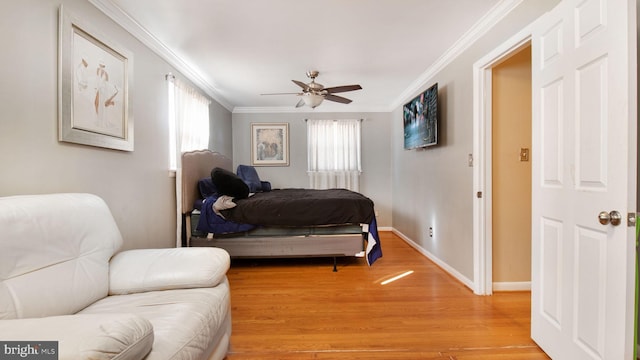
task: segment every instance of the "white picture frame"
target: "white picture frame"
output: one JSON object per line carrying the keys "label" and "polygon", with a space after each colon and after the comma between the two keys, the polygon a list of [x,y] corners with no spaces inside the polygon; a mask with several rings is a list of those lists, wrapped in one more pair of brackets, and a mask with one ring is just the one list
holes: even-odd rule
{"label": "white picture frame", "polygon": [[254,166],[289,166],[289,123],[251,123],[251,164]]}

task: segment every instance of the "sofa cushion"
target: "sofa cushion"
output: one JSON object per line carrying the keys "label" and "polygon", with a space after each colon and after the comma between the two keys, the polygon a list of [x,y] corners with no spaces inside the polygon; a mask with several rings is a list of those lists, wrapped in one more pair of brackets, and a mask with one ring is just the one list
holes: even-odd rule
{"label": "sofa cushion", "polygon": [[[174,248],[130,250],[119,253],[112,258],[110,268],[110,294],[124,294],[140,292],[186,288],[209,287],[215,286],[225,279],[225,275],[230,265],[230,256],[224,249],[207,247],[196,247],[194,248]],[[130,276],[137,273],[137,276]]]}
{"label": "sofa cushion", "polygon": [[62,315],[72,314],[107,295],[109,282],[109,260],[122,244],[121,235],[106,203],[97,196],[88,194],[52,194],[48,195],[25,195],[0,198],[0,319],[8,319]]}
{"label": "sofa cushion", "polygon": [[83,314],[98,313],[102,314],[123,312],[135,314],[150,321],[154,329],[155,340],[151,351],[145,360],[169,359],[182,359],[199,358],[211,348],[219,345],[224,347],[222,354],[226,354],[226,348],[231,331],[230,314],[230,301],[229,284],[225,277],[224,281],[214,288],[205,288],[170,290],[110,296],[97,302],[79,313]]}
{"label": "sofa cushion", "polygon": [[150,352],[154,339],[153,329],[151,323],[142,317],[131,314],[86,314],[80,315],[54,316],[41,318],[17,319],[0,321],[0,338],[4,341],[24,341],[30,339],[41,341],[58,341],[58,346],[57,358],[64,359],[141,359]]}

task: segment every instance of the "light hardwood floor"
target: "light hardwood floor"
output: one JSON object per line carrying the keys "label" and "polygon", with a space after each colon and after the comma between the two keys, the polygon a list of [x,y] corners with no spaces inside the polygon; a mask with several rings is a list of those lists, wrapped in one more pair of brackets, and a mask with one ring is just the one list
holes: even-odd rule
{"label": "light hardwood floor", "polygon": [[[497,293],[492,296],[478,296],[390,232],[380,232],[384,256],[369,268],[364,259],[338,259],[338,272],[332,272],[332,259],[234,260],[228,275],[231,286],[232,320],[233,329],[228,360],[292,359],[383,359],[387,360],[406,359],[549,359],[530,338],[530,292]],[[410,270],[412,274],[386,285],[380,285],[381,281]]]}

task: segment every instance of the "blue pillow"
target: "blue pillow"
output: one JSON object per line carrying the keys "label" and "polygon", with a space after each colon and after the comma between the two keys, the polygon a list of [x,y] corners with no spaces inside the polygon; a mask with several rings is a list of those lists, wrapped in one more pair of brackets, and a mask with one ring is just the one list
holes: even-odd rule
{"label": "blue pillow", "polygon": [[237,175],[246,183],[249,188],[250,192],[254,193],[262,191],[262,183],[257,173],[256,169],[252,166],[242,165],[238,165],[237,170]]}
{"label": "blue pillow", "polygon": [[198,188],[202,199],[204,199],[210,196],[219,194],[218,193],[218,189],[217,188],[210,177],[198,180]]}

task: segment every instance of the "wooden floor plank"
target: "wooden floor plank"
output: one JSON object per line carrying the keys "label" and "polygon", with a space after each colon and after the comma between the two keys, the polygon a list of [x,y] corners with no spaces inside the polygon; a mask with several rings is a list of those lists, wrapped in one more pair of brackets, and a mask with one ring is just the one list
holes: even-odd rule
{"label": "wooden floor plank", "polygon": [[[232,318],[233,329],[228,360],[279,359],[474,359],[549,359],[530,338],[530,292],[511,292],[497,293],[492,296],[478,296],[390,232],[380,232],[384,256],[369,268],[363,258],[338,259],[338,272],[332,272],[332,258],[234,260],[228,275],[231,286]],[[408,271],[414,272],[385,286],[382,281]]]}

